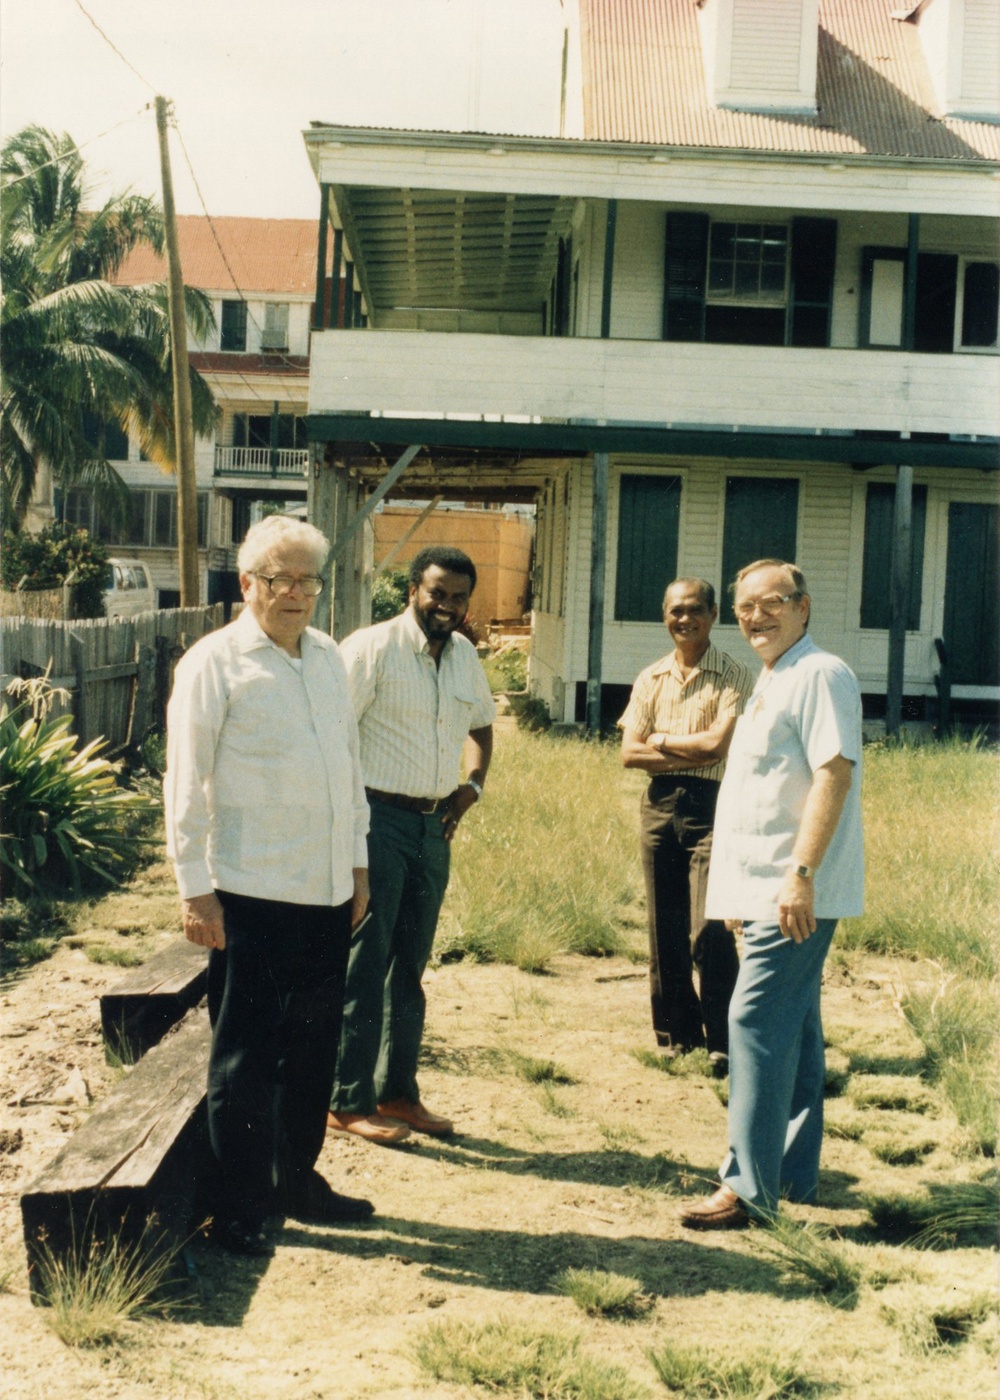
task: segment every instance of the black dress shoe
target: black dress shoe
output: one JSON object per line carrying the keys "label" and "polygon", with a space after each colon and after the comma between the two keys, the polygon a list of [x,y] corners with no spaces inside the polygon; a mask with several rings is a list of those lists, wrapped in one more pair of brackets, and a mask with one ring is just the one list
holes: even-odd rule
{"label": "black dress shoe", "polygon": [[292,1187],[282,1192],[284,1215],[300,1222],[310,1224],[328,1224],[367,1220],[373,1216],[375,1207],[368,1199],[352,1197],[336,1192],[317,1171],[312,1171]]}
{"label": "black dress shoe", "polygon": [[273,1251],[273,1246],[259,1225],[235,1219],[215,1220],[210,1233],[210,1238],[212,1242],[232,1253],[249,1257],[261,1257],[270,1255]]}

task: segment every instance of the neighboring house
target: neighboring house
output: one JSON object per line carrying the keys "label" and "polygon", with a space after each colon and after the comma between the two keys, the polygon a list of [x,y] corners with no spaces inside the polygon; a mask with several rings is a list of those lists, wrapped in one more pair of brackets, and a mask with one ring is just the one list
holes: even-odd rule
{"label": "neighboring house", "polygon": [[[1000,404],[997,369],[1000,11],[993,0],[685,0],[578,0],[582,125],[575,136],[515,137],[315,126],[304,135],[326,203],[319,245],[349,263],[351,326],[337,328],[317,306],[309,379],[309,437],[326,449],[326,466],[311,485],[310,510],[321,526],[350,523],[408,444],[422,448],[406,471],[411,493],[429,496],[461,480],[467,493],[538,502],[531,683],[560,721],[615,715],[635,674],[664,649],[659,600],[671,576],[699,574],[725,585],[741,565],[764,554],[802,560],[812,589],[814,636],[857,670],[870,716],[932,718],[942,642],[956,701],[993,713],[1000,690],[997,553]],[[343,568],[338,574],[333,629],[340,634],[365,617],[364,569]],[[726,600],[716,635],[720,645],[747,657]]]}
{"label": "neighboring house", "polygon": [[[189,343],[190,360],[210,384],[220,411],[215,440],[196,439],[200,596],[209,603],[236,597],[235,548],[247,530],[255,501],[305,501],[308,452],[305,429],[310,325],[317,292],[315,223],[307,220],[180,216],[177,223],[184,283],[205,291],[213,300],[217,327],[211,344]],[[113,424],[105,429],[105,452],[129,486],[134,510],[127,532],[109,530],[87,489],[67,490],[58,510],[66,519],[92,529],[117,552],[143,559],[149,565],[161,607],[179,603],[176,478],[141,457],[137,445]],[[166,280],[165,262],[149,248],[139,248],[125,261],[116,281],[127,285]]]}

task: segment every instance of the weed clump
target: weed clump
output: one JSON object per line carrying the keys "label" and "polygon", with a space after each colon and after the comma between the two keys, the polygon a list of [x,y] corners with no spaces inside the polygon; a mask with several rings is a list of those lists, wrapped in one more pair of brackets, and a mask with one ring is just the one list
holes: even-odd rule
{"label": "weed clump", "polygon": [[602,1270],[571,1268],[564,1269],[555,1279],[554,1284],[556,1290],[571,1298],[587,1315],[632,1321],[647,1314],[654,1307],[655,1299],[643,1290],[641,1283],[634,1278]]}
{"label": "weed clump", "polygon": [[687,1400],[759,1400],[763,1397],[776,1400],[780,1397],[811,1397],[820,1394],[819,1385],[798,1369],[795,1363],[760,1349],[741,1357],[719,1357],[700,1347],[684,1347],[668,1342],[649,1352],[649,1359],[663,1384]]}

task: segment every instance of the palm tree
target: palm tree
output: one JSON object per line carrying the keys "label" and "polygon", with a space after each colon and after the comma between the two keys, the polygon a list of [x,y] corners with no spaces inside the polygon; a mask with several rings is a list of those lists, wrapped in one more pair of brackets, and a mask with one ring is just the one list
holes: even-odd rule
{"label": "palm tree", "polygon": [[[113,514],[126,508],[126,486],[107,460],[102,445],[88,441],[87,421],[116,422],[137,437],[145,456],[168,467],[174,462],[170,342],[165,285],[115,286],[112,279],[130,250],[143,240],[162,250],[163,217],[155,201],[130,193],[115,195],[96,211],[86,211],[83,160],[71,138],[31,125],[8,140],[0,154],[0,330],[3,347],[0,426],[0,511],[6,524],[17,525],[23,518],[43,471],[48,467],[61,484],[93,487]],[[215,426],[215,408],[210,388],[196,371],[190,371],[195,431],[208,436]],[[186,289],[186,311],[193,334],[203,338],[215,323],[210,302],[202,293]]]}

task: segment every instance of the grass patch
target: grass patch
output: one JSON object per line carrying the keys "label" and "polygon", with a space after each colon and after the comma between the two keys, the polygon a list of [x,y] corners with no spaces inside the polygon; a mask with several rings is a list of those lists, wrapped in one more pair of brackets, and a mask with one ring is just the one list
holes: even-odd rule
{"label": "grass patch", "polygon": [[84,948],[85,954],[91,962],[101,965],[113,965],[125,968],[137,967],[146,961],[145,954],[133,948],[101,944],[87,944]]}
{"label": "grass patch", "polygon": [[919,1163],[934,1150],[936,1143],[927,1139],[909,1139],[902,1136],[890,1134],[872,1134],[865,1137],[866,1144],[877,1159],[889,1165],[900,1166],[911,1166]]}
{"label": "grass patch", "polygon": [[903,1110],[920,1114],[932,1112],[935,1106],[933,1099],[925,1087],[918,1082],[901,1076],[891,1076],[855,1075],[851,1080],[848,1092],[852,1103],[860,1109]]}
{"label": "grass patch", "polygon": [[642,891],[634,816],[610,795],[623,791],[617,746],[517,732],[504,735],[504,781],[491,790],[488,820],[472,813],[457,832],[454,868],[442,920],[439,956],[444,960],[463,956],[485,962],[511,963],[528,971],[545,971],[559,954],[580,953],[599,957],[630,953],[636,934],[625,927],[625,916]]}
{"label": "grass patch", "polygon": [[854,1306],[865,1279],[865,1270],[861,1261],[847,1252],[839,1242],[832,1241],[816,1227],[799,1224],[785,1216],[780,1215],[753,1236],[756,1250],[779,1266],[785,1279],[803,1284],[822,1295],[832,1304],[842,1307]]}
{"label": "grass patch", "polygon": [[543,1110],[553,1116],[565,1119],[576,1117],[576,1112],[559,1098],[552,1083],[544,1080],[539,1087],[539,1097]]}
{"label": "grass patch", "polygon": [[624,1320],[633,1320],[649,1313],[656,1300],[644,1290],[639,1280],[615,1273],[592,1269],[567,1268],[555,1277],[554,1286],[559,1292],[572,1299],[580,1309],[589,1315]]}
{"label": "grass patch", "polygon": [[871,1230],[882,1240],[908,1243],[918,1247],[937,1248],[960,1244],[994,1247],[1000,1227],[1000,1195],[996,1178],[983,1181],[932,1186],[924,1192],[912,1194],[892,1193],[866,1196],[863,1201],[869,1213]]}
{"label": "grass patch", "polygon": [[713,1068],[706,1049],[699,1048],[671,1057],[659,1052],[637,1047],[628,1053],[641,1065],[676,1077],[700,1077],[713,1078]]}
{"label": "grass patch", "polygon": [[688,1400],[770,1400],[776,1400],[780,1397],[812,1397],[821,1393],[818,1384],[799,1369],[793,1361],[760,1349],[739,1358],[721,1357],[701,1347],[686,1347],[667,1342],[647,1354],[663,1385]]}
{"label": "grass patch", "polygon": [[[926,958],[972,977],[992,977],[1000,964],[1000,950],[991,914],[1000,901],[1000,871],[983,853],[997,848],[998,808],[994,753],[985,751],[980,743],[957,740],[926,746],[870,745],[865,750],[866,915],[844,921],[838,933],[839,946],[910,958]],[[979,839],[969,841],[969,814],[975,814]],[[957,819],[942,820],[943,803]]]}
{"label": "grass patch", "polygon": [[934,991],[907,991],[902,1002],[904,1016],[924,1046],[927,1072],[932,1080],[939,1083],[960,1122],[978,1150],[988,1157],[996,1155],[997,1135],[995,1068],[1000,1032],[1000,1014],[995,984],[951,978],[943,980]]}
{"label": "grass patch", "polygon": [[648,1400],[649,1391],[622,1368],[591,1357],[581,1351],[579,1337],[536,1331],[514,1321],[500,1319],[480,1325],[454,1322],[431,1325],[415,1339],[411,1350],[416,1362],[433,1379],[452,1384],[474,1386],[540,1400]]}
{"label": "grass patch", "polygon": [[546,1083],[568,1085],[576,1082],[566,1069],[553,1060],[544,1060],[525,1055],[517,1051],[510,1051],[509,1056],[518,1074],[528,1082],[534,1084]]}
{"label": "grass patch", "polygon": [[603,1151],[623,1151],[640,1144],[645,1141],[643,1135],[635,1129],[625,1124],[619,1125],[603,1123],[597,1125],[603,1140]]}
{"label": "grass patch", "polygon": [[912,1349],[923,1352],[967,1341],[975,1329],[995,1315],[995,1300],[987,1291],[938,1305],[929,1305],[921,1301],[910,1301],[905,1307],[883,1303],[880,1312],[884,1320],[899,1331]]}
{"label": "grass patch", "polygon": [[44,1321],[67,1346],[82,1348],[100,1347],[120,1341],[128,1324],[146,1315],[165,1312],[170,1306],[167,1288],[179,1250],[152,1236],[147,1228],[138,1242],[130,1244],[116,1238],[101,1242],[91,1235],[58,1256],[46,1242],[42,1243],[38,1268],[38,1285],[47,1305]]}

